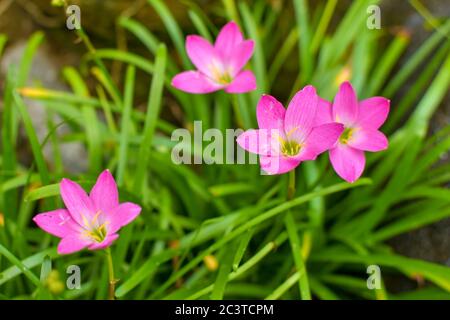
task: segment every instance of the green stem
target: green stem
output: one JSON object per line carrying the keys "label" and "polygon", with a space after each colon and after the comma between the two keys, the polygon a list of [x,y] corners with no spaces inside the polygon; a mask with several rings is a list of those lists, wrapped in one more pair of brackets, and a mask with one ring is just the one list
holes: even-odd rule
{"label": "green stem", "polygon": [[[295,219],[292,214],[291,210],[288,210],[285,219],[285,224],[291,246],[293,256],[296,267],[299,274],[298,280],[299,282],[299,286],[300,296],[302,300],[311,300],[311,296],[306,268],[302,255],[301,250],[301,245],[300,240],[298,236]],[[289,174],[287,201],[292,200],[295,194],[295,170],[291,170]]]}
{"label": "green stem", "polygon": [[244,128],[242,115],[239,106],[238,99],[236,94],[232,94],[232,105],[236,121],[239,128]]}
{"label": "green stem", "polygon": [[115,288],[116,280],[114,276],[114,269],[112,257],[110,248],[108,248],[104,251],[106,251],[107,262],[108,266],[108,299],[111,300],[115,300]]}
{"label": "green stem", "polygon": [[296,180],[295,171],[296,170],[293,170],[289,172],[288,189],[287,199],[288,201],[293,199],[293,198],[295,194],[296,188],[295,184],[296,184],[295,178]]}

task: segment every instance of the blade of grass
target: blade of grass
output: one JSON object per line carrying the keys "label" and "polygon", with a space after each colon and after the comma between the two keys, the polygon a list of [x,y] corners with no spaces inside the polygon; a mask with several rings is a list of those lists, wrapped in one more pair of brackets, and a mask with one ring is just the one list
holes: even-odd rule
{"label": "blade of grass", "polygon": [[424,91],[428,86],[432,78],[436,73],[436,72],[441,65],[449,51],[450,45],[450,40],[444,45],[442,46],[428,63],[426,67],[422,71],[415,82],[411,87],[407,95],[404,96],[397,106],[392,112],[386,124],[383,128],[388,132],[392,132],[398,125],[409,109],[413,106],[415,101],[420,98]]}
{"label": "blade of grass", "polygon": [[[0,243],[0,254],[2,255],[20,270],[35,286],[39,288],[42,286],[40,281],[38,277],[32,272],[13,254],[2,245]],[[0,281],[2,281],[1,277]]]}
{"label": "blade of grass", "polygon": [[212,300],[223,300],[224,294],[228,280],[232,272],[232,265],[234,256],[234,252],[236,248],[236,243],[232,242],[228,248],[224,248],[224,253],[220,260],[219,269],[210,298]]}
{"label": "blade of grass", "polygon": [[450,31],[450,21],[447,21],[441,28],[442,32],[436,32],[423,43],[418,50],[415,51],[413,55],[409,58],[405,64],[398,72],[389,82],[382,94],[383,96],[392,97],[400,88],[408,78],[433,51],[445,37]]}
{"label": "blade of grass", "polygon": [[131,115],[133,104],[134,87],[135,77],[135,67],[130,65],[127,69],[125,80],[125,84],[124,105],[122,117],[121,126],[120,140],[118,154],[118,163],[116,175],[116,180],[119,187],[123,186],[125,177],[125,172],[127,164],[129,149],[129,138],[131,126]]}
{"label": "blade of grass", "polygon": [[[137,21],[129,18],[121,17],[119,20],[119,25],[125,28],[134,34],[146,47],[152,54],[156,55],[157,50],[159,46],[159,40],[143,25]],[[167,69],[169,75],[173,75],[179,72],[178,68],[172,59],[167,59]]]}
{"label": "blade of grass", "polygon": [[396,36],[392,41],[388,47],[385,52],[379,60],[378,64],[375,66],[373,74],[371,76],[371,80],[369,84],[369,88],[365,92],[368,94],[365,96],[370,97],[376,95],[388,77],[394,66],[406,48],[410,40],[410,36],[407,32],[402,30],[403,31],[398,32]]}
{"label": "blade of grass", "polygon": [[50,175],[44,158],[40,144],[38,139],[30,116],[25,105],[17,92],[13,93],[15,102],[20,112],[31,147],[35,162],[43,185],[46,185],[50,183]]}
{"label": "blade of grass", "polygon": [[183,62],[184,68],[189,69],[191,68],[191,64],[188,58],[184,48],[184,44],[183,35],[181,30],[178,24],[175,19],[166,6],[163,1],[159,0],[146,0],[155,10],[158,14],[162,20],[168,32],[171,39],[174,44],[178,54]]}
{"label": "blade of grass", "polygon": [[299,237],[298,236],[296,228],[296,223],[290,211],[286,215],[285,220],[285,224],[287,232],[289,237],[292,253],[298,273],[296,281],[297,280],[299,285],[300,295],[302,300],[311,300],[311,296],[306,268],[304,260],[301,253],[302,246],[301,246]]}
{"label": "blade of grass", "polygon": [[[199,255],[185,267],[181,269],[161,287],[162,291],[180,276],[202,261],[204,256],[219,248],[236,237],[242,234],[253,227],[291,208],[302,204],[319,196],[323,196],[340,191],[365,185],[370,183],[370,179],[361,179],[353,184],[341,183],[307,194],[284,203],[262,214],[243,224],[216,242],[206,250]],[[192,235],[189,235],[180,240],[180,248],[176,250],[167,250],[156,256],[150,258],[127,280],[116,290],[116,297],[122,297],[145,279],[151,273],[153,269],[158,267],[161,263],[170,259],[181,252],[183,246],[191,245],[191,241]],[[224,221],[225,227],[229,226],[230,221]],[[223,229],[219,229],[217,232],[223,232]]]}
{"label": "blade of grass", "polygon": [[[244,274],[253,267],[261,260],[269,254],[273,250],[278,246],[282,244],[287,238],[285,233],[283,233],[276,239],[268,243],[251,258],[234,272],[229,274],[228,281],[231,281],[239,277]],[[193,299],[197,299],[205,295],[213,290],[214,286],[215,285],[211,285],[186,298],[189,300]]]}
{"label": "blade of grass", "polygon": [[288,57],[297,43],[298,41],[298,33],[297,29],[292,29],[291,31],[285,40],[282,46],[277,53],[271,64],[268,74],[268,83],[270,86],[273,84],[278,73]]}
{"label": "blade of grass", "polygon": [[236,4],[234,0],[222,0],[223,5],[225,8],[226,13],[229,20],[232,20],[239,24],[239,14],[237,9]]}
{"label": "blade of grass", "polygon": [[48,256],[52,259],[54,259],[58,257],[56,250],[56,248],[51,248],[37,253],[21,261],[19,265],[15,264],[11,267],[1,272],[0,273],[0,286],[4,285],[9,281],[13,279],[24,272],[24,269],[28,271],[33,268],[41,264],[45,257]]}
{"label": "blade of grass", "polygon": [[241,238],[234,257],[233,264],[233,271],[237,270],[239,266],[241,261],[243,258],[251,239],[252,238],[254,233],[254,229],[250,229],[248,232],[241,236]]}
{"label": "blade of grass", "polygon": [[[7,75],[4,93],[2,121],[2,126],[1,130],[2,136],[2,167],[1,182],[2,184],[7,180],[15,176],[17,167],[15,150],[16,140],[13,133],[14,121],[14,102],[13,97],[14,85],[14,69],[10,68]],[[7,217],[11,218],[16,215],[18,199],[18,190],[10,190],[1,194],[3,199],[3,211]]]}
{"label": "blade of grass", "polygon": [[305,84],[310,80],[312,73],[312,68],[314,64],[314,61],[311,49],[311,35],[309,17],[309,9],[306,0],[297,0],[293,2],[297,26],[297,32],[299,36],[299,48],[302,83]]}
{"label": "blade of grass", "polygon": [[[330,0],[326,2],[325,10],[324,8],[319,24],[315,30],[314,35],[312,39],[310,49],[311,53],[314,54],[317,52],[327,29],[337,4],[337,0]],[[300,25],[298,29],[301,29]]]}
{"label": "blade of grass", "polygon": [[125,52],[115,49],[98,49],[93,53],[89,53],[84,59],[96,59],[94,58],[103,59],[108,59],[116,61],[117,60],[133,65],[136,67],[141,69],[148,73],[152,74],[154,68],[153,64],[146,59],[135,54],[129,52]]}
{"label": "blade of grass", "polygon": [[273,217],[282,213],[295,206],[309,201],[315,198],[350,188],[370,183],[369,179],[359,180],[359,181],[352,185],[345,183],[337,184],[330,187],[306,194],[284,203],[272,209],[261,214],[240,226],[229,233],[198,255],[185,266],[175,273],[154,293],[155,296],[167,289],[174,281],[194,267],[202,261],[203,257],[213,252],[249,229]]}
{"label": "blade of grass", "polygon": [[146,169],[149,158],[150,149],[161,107],[161,100],[163,89],[165,75],[166,57],[167,53],[166,48],[162,43],[157,51],[155,65],[155,70],[149,94],[146,118],[143,133],[143,138],[139,152],[139,161],[135,172],[134,183],[134,189],[136,193],[143,191],[143,183]]}
{"label": "blade of grass", "polygon": [[366,256],[358,255],[341,250],[327,249],[329,250],[324,250],[311,256],[311,261],[321,261],[343,263],[347,263],[368,264],[375,263],[384,266],[396,268],[402,272],[406,271],[407,275],[420,274],[437,285],[450,292],[450,270],[448,267],[420,260],[403,257],[398,255],[377,253]]}
{"label": "blade of grass", "polygon": [[189,10],[188,13],[189,17],[196,28],[196,29],[201,36],[206,39],[210,42],[212,43],[213,41],[210,33],[207,27],[200,16],[193,10]]}
{"label": "blade of grass", "polygon": [[4,49],[8,40],[8,37],[5,35],[4,34],[0,34],[0,57],[2,56]]}
{"label": "blade of grass", "polygon": [[257,80],[257,89],[252,94],[253,99],[253,103],[255,106],[257,102],[262,93],[266,92],[267,88],[267,82],[266,67],[264,53],[261,40],[256,22],[255,22],[248,6],[246,2],[239,2],[239,8],[242,15],[245,28],[250,38],[255,41],[255,51],[253,59],[252,65],[255,71],[255,75]]}
{"label": "blade of grass", "polygon": [[[101,168],[102,158],[101,149],[102,151],[102,144],[101,135],[99,130],[100,126],[94,109],[84,105],[82,108],[82,113],[85,125],[84,128],[86,132],[86,137],[88,148],[89,166],[91,174],[96,174],[100,172]],[[89,90],[78,72],[73,67],[68,67],[63,70],[63,74],[66,80],[71,86],[74,92],[78,96],[89,97]]]}

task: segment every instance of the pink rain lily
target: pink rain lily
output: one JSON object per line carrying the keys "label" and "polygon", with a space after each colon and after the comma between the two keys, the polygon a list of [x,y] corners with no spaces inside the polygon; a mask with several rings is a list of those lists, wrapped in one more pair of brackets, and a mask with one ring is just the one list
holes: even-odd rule
{"label": "pink rain lily", "polygon": [[351,183],[355,181],[361,176],[365,166],[365,156],[364,151],[376,152],[388,148],[388,141],[384,134],[378,130],[385,121],[389,113],[390,103],[388,99],[381,97],[372,97],[358,102],[356,94],[352,86],[349,82],[344,82],[340,87],[338,92],[335,97],[333,104],[329,102],[322,104],[317,114],[316,121],[316,125],[320,125],[326,123],[340,123],[344,125],[345,129],[339,138],[335,146],[329,152],[330,160],[334,169],[339,176],[345,180]]}
{"label": "pink rain lily", "polygon": [[87,248],[91,250],[103,249],[111,245],[119,236],[117,233],[118,230],[132,221],[140,214],[141,209],[138,205],[127,202],[119,204],[117,184],[109,171],[105,170],[99,176],[96,183],[88,196],[84,190],[76,183],[68,179],[62,179],[60,186],[61,195],[67,209],[60,209],[36,215],[33,219],[40,228],[49,233],[61,239],[58,246],[58,254],[69,254]]}
{"label": "pink rain lily", "polygon": [[213,46],[208,40],[196,35],[191,35],[186,38],[186,50],[190,59],[197,69],[196,71],[187,71],[180,73],[173,78],[172,85],[180,90],[191,93],[201,94],[213,92],[223,89],[228,93],[244,93],[256,89],[256,80],[254,74],[248,70],[242,70],[252,56],[254,48],[254,40],[245,40],[236,23],[232,21],[225,25],[221,30]]}
{"label": "pink rain lily", "polygon": [[270,95],[263,95],[258,104],[257,109],[258,130],[249,130],[240,135],[237,140],[238,144],[248,152],[259,154],[261,167],[267,174],[281,174],[295,169],[302,161],[315,160],[319,154],[328,150],[334,145],[344,129],[342,124],[330,123],[314,127],[317,109],[324,103],[317,94],[314,86],[306,86],[294,96],[286,110],[280,102]]}

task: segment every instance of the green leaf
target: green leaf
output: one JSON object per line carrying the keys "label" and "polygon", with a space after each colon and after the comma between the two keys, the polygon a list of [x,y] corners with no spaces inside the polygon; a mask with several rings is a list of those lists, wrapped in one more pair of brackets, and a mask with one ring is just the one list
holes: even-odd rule
{"label": "green leaf", "polygon": [[143,133],[143,137],[139,151],[139,161],[135,172],[134,183],[134,189],[136,193],[143,191],[143,183],[148,162],[150,155],[150,149],[161,107],[161,99],[163,91],[164,80],[165,76],[166,58],[167,53],[165,45],[161,44],[156,55],[155,70],[150,90],[145,123]]}
{"label": "green leaf", "polygon": [[450,292],[450,270],[448,267],[424,261],[413,259],[391,254],[383,254],[357,255],[341,250],[336,250],[328,249],[315,254],[311,258],[312,261],[332,263],[347,263],[370,264],[378,264],[381,266],[391,267],[395,268],[409,276],[420,275],[433,282],[442,288]]}
{"label": "green leaf", "polygon": [[123,185],[125,177],[125,172],[127,164],[129,149],[129,140],[131,125],[131,114],[133,106],[134,85],[135,79],[135,66],[129,66],[126,73],[125,80],[125,87],[124,104],[121,125],[120,141],[118,155],[118,164],[116,176],[117,183],[119,187]]}
{"label": "green leaf", "polygon": [[27,201],[34,201],[50,197],[57,196],[60,194],[60,184],[59,183],[55,184],[48,185],[36,189],[32,189],[26,196],[24,200]]}
{"label": "green leaf", "polygon": [[39,142],[30,116],[25,105],[22,100],[20,96],[15,91],[14,95],[14,99],[17,106],[22,117],[27,135],[31,146],[34,157],[35,162],[39,172],[42,184],[46,185],[50,183],[50,175],[43,155],[41,147]]}
{"label": "green leaf", "polygon": [[0,285],[1,285],[8,281],[13,277],[21,273],[23,273],[37,288],[41,287],[41,283],[38,277],[34,273],[29,270],[31,267],[23,262],[2,245],[0,243],[0,254],[4,256],[14,265],[16,269],[11,268],[6,270],[0,274]]}

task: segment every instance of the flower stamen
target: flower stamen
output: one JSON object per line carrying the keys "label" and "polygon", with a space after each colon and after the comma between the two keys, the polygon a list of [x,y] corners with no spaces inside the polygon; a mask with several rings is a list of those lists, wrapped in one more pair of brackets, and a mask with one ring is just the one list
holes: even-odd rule
{"label": "flower stamen", "polygon": [[354,133],[354,128],[345,128],[344,132],[341,135],[339,139],[339,142],[343,144],[347,144],[352,137]]}
{"label": "flower stamen", "polygon": [[283,141],[283,143],[281,145],[281,150],[282,154],[289,157],[297,155],[300,151],[302,147],[302,145],[297,142],[293,140],[286,140],[288,141]]}
{"label": "flower stamen", "polygon": [[212,63],[209,68],[212,74],[212,76],[215,82],[220,83],[218,84],[226,85],[231,83],[233,79],[229,71],[227,70],[222,70],[225,68],[222,68],[215,63]]}
{"label": "flower stamen", "polygon": [[106,238],[107,234],[107,230],[106,228],[107,222],[105,222],[100,225],[98,225],[99,220],[99,216],[100,216],[102,212],[98,211],[92,218],[90,222],[84,215],[81,215],[84,223],[85,229],[83,232],[84,235],[93,240],[100,243]]}
{"label": "flower stamen", "polygon": [[103,224],[96,228],[94,228],[90,230],[85,230],[84,233],[86,236],[99,243],[100,243],[106,238],[107,232],[106,227],[106,223],[103,223]]}

